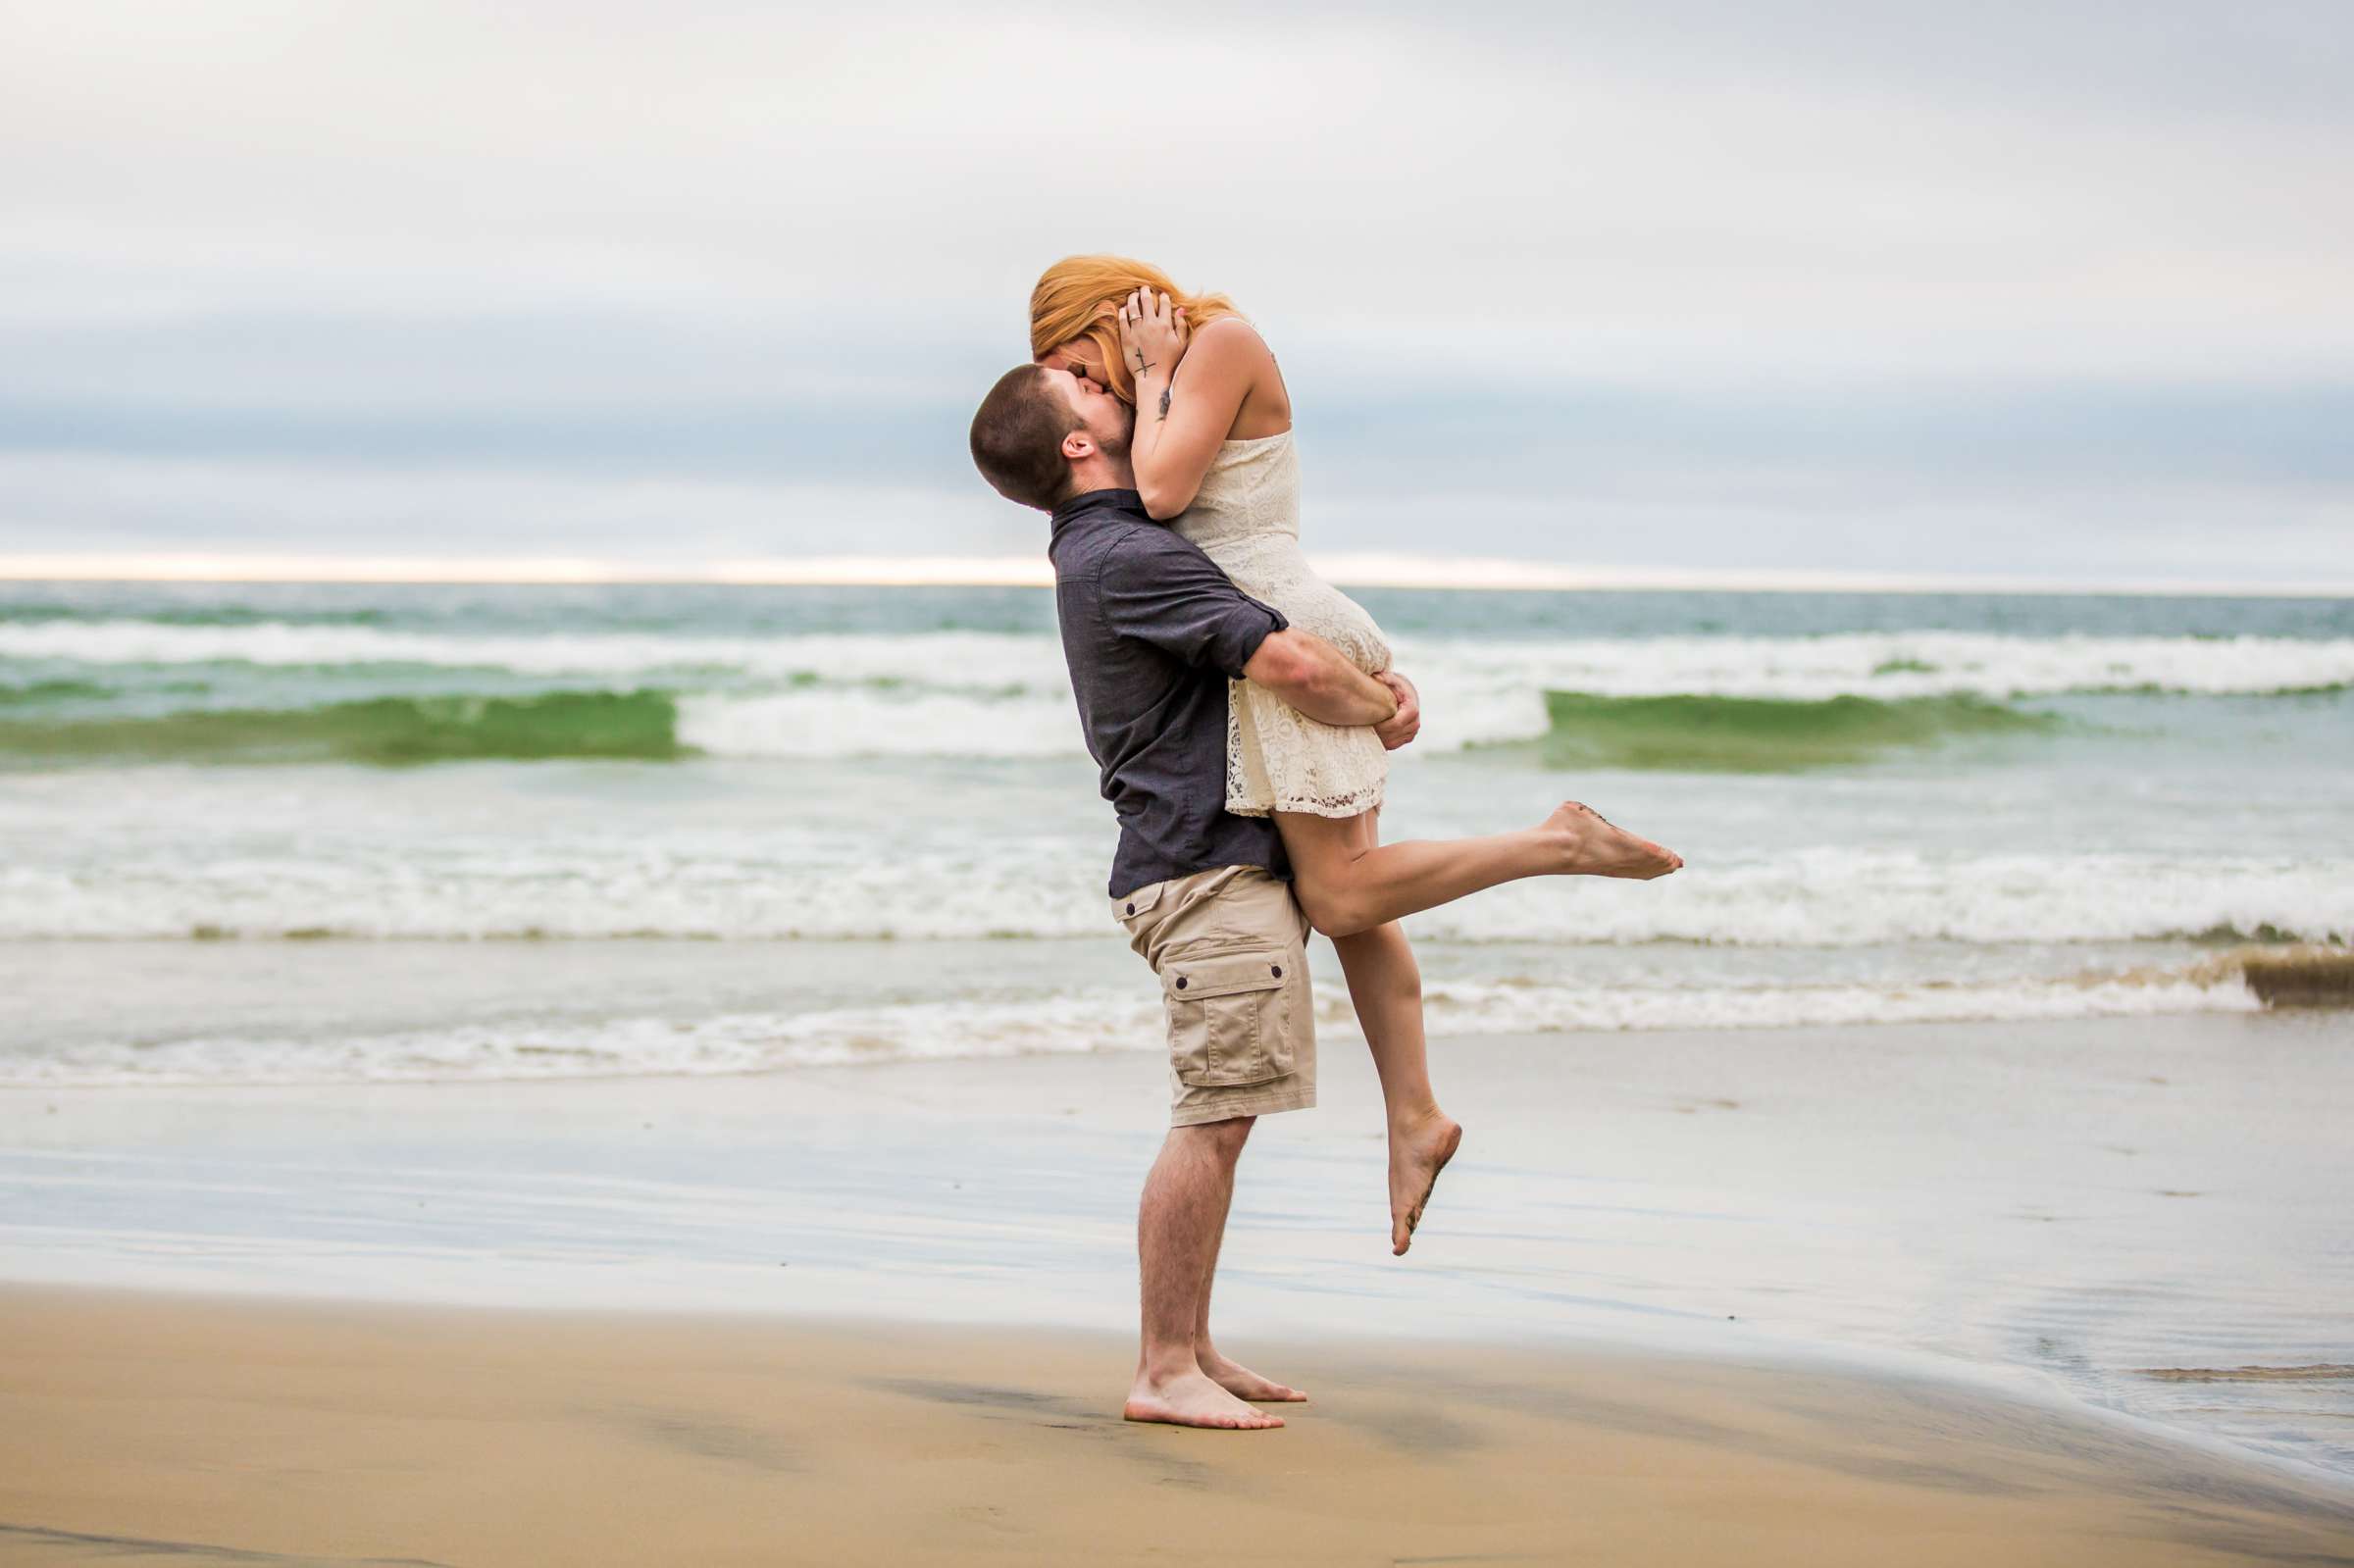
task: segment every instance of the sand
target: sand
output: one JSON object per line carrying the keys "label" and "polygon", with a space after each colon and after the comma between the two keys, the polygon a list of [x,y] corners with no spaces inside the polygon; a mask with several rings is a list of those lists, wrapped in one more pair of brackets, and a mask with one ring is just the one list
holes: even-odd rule
{"label": "sand", "polygon": [[[2161,1371],[2353,1364],[2354,1249],[2343,1130],[2354,1115],[2354,1053],[2331,1016],[2308,1012],[2032,1023],[1452,1039],[1434,1045],[1449,1105],[1470,1131],[1408,1258],[1390,1256],[1377,1087],[1361,1044],[1333,1041],[1316,1111],[1263,1122],[1245,1156],[1218,1291],[1220,1329],[1247,1342],[1388,1340],[1436,1324],[1443,1337],[1520,1345],[1569,1340],[1741,1361],[1792,1344],[2007,1369],[2085,1400],[2354,1477],[2354,1380],[2172,1382]],[[1133,1321],[1135,1194],[1160,1141],[1166,1074],[1148,1056],[1108,1054],[904,1063],[721,1078],[32,1090],[0,1093],[0,1282],[462,1305],[897,1320],[1119,1334]]]}
{"label": "sand", "polygon": [[1791,1366],[1393,1341],[1246,1348],[1315,1394],[1279,1433],[1210,1434],[1125,1425],[1115,1415],[1130,1346],[1113,1338],[985,1329],[315,1303],[13,1286],[0,1291],[0,1563],[835,1564],[1225,1562],[1302,1563],[2040,1564],[2354,1563],[2354,1500],[2118,1421],[2085,1418],[1974,1389]]}

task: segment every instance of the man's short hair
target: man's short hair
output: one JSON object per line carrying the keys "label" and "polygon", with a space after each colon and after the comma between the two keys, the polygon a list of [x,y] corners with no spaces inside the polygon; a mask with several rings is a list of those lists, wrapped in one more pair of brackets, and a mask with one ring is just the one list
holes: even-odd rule
{"label": "man's short hair", "polygon": [[1068,461],[1060,451],[1064,438],[1082,425],[1078,417],[1048,383],[1048,372],[1034,364],[1016,367],[999,379],[982,402],[971,425],[971,453],[981,474],[999,494],[1021,504],[1049,512],[1066,497],[1071,481]]}

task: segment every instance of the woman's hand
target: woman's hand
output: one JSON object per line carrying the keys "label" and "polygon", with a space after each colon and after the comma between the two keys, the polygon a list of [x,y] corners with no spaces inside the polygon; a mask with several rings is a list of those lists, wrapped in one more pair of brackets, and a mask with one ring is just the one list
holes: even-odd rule
{"label": "woman's hand", "polygon": [[1174,306],[1167,294],[1140,288],[1117,308],[1124,366],[1139,383],[1150,378],[1163,381],[1172,377],[1185,348],[1188,331],[1182,308]]}

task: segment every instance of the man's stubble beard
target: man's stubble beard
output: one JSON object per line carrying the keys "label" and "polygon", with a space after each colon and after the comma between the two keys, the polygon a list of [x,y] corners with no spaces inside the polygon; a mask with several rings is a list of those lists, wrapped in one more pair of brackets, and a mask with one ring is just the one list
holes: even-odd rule
{"label": "man's stubble beard", "polygon": [[1128,460],[1132,443],[1134,426],[1132,419],[1115,431],[1097,435],[1098,445],[1107,458],[1123,463]]}

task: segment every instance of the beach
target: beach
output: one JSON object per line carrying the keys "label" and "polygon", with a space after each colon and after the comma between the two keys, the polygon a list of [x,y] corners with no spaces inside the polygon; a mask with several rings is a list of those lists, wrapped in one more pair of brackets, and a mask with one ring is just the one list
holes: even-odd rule
{"label": "beach", "polygon": [[[1317,1110],[1264,1120],[1245,1151],[1217,1309],[1238,1357],[1254,1339],[1312,1345],[1326,1337],[1778,1359],[1931,1378],[1990,1380],[2007,1392],[2110,1411],[2343,1486],[2354,1473],[2354,1380],[2325,1372],[2289,1381],[2175,1377],[2253,1366],[2325,1370],[2354,1363],[2342,1133],[2354,1104],[2343,1013],[2284,1013],[2046,1023],[1483,1037],[1434,1043],[1434,1073],[1468,1136],[1407,1258],[1388,1256],[1377,1088],[1361,1042],[1326,1039]],[[63,1088],[10,1092],[0,1169],[0,1255],[18,1282],[275,1297],[805,1318],[1118,1334],[1134,1319],[1134,1196],[1159,1139],[1161,1073],[1149,1057],[1103,1052],[805,1068],[784,1073],[500,1082]]]}
{"label": "beach", "polygon": [[1102,36],[1053,6],[89,3],[0,21],[0,1568],[2354,1568],[2354,4],[1219,6],[1111,57],[1123,105],[1170,104],[1149,174],[1076,61]]}
{"label": "beach", "polygon": [[1030,591],[32,584],[0,612],[0,1561],[1139,1561],[1203,1552],[1273,1561],[2354,1561],[2354,1203],[2342,1139],[2354,1112],[2354,1027],[2342,1005],[2354,888],[2354,604],[1976,596],[1393,593],[1376,606],[1433,713],[1394,775],[1385,828],[1455,835],[1530,822],[1572,793],[1686,855],[1660,885],[1522,884],[1412,921],[1443,1103],[1468,1130],[1407,1258],[1389,1256],[1379,1092],[1329,949],[1314,945],[1321,1105],[1260,1123],[1246,1150],[1216,1295],[1220,1348],[1314,1393],[1276,1434],[1171,1434],[1117,1421],[1133,1349],[1135,1196],[1166,1121],[1156,995],[1101,909],[1112,824],[1078,743],[1044,598]]}
{"label": "beach", "polygon": [[308,1305],[16,1288],[0,1290],[0,1563],[1102,1563],[1202,1559],[1276,1563],[1979,1564],[2124,1565],[2354,1561],[2354,1503],[2255,1468],[2109,1425],[1949,1385],[1714,1361],[1346,1340],[1269,1346],[1312,1391],[1279,1433],[1214,1434],[1125,1426],[1103,1397],[1132,1351],[1115,1336],[666,1316]]}

